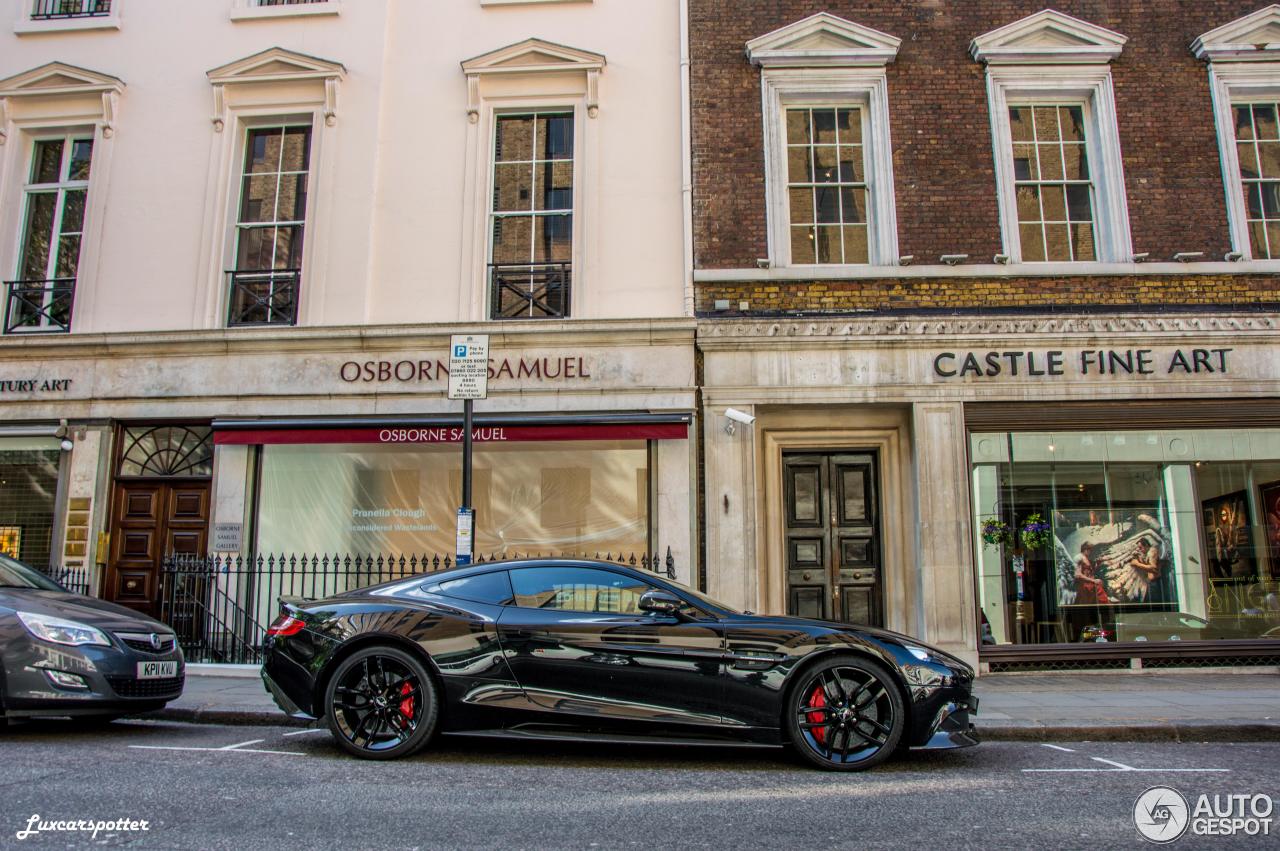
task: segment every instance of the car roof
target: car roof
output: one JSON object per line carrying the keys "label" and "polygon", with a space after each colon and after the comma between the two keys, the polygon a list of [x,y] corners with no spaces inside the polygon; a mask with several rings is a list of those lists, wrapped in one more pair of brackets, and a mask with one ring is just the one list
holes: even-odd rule
{"label": "car roof", "polygon": [[481,574],[491,571],[529,567],[580,567],[608,569],[637,576],[663,578],[654,572],[614,562],[583,557],[516,557],[463,566],[456,566],[423,574],[424,578],[433,578],[442,577],[450,579]]}

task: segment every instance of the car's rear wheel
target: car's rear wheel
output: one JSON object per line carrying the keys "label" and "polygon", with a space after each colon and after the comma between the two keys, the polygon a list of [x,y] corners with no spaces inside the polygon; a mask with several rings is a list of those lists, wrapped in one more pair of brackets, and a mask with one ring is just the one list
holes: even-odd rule
{"label": "car's rear wheel", "polygon": [[872,660],[850,656],[841,656],[823,662],[803,673],[789,700],[787,722],[793,747],[810,763],[827,770],[850,771],[864,770],[878,765],[893,754],[902,737],[906,719],[902,696],[887,669]]}
{"label": "car's rear wheel", "polygon": [[375,646],[361,649],[341,662],[328,683],[325,699],[329,727],[336,741],[347,751],[361,758],[383,760],[408,756],[424,746],[434,731],[438,714],[438,701],[436,689],[426,668],[416,657],[396,647]]}

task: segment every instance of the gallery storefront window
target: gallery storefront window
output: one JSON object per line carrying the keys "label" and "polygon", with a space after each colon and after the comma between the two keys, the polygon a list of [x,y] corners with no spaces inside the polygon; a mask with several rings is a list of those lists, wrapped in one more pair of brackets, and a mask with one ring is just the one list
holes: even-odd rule
{"label": "gallery storefront window", "polygon": [[[422,445],[341,445],[269,445],[263,447],[257,537],[258,553],[343,553],[403,555],[452,554],[455,543],[455,523],[461,488],[461,451],[456,444]],[[475,553],[487,557],[534,553],[580,554],[611,553],[644,553],[650,549],[649,443],[641,440],[499,442],[475,444],[472,500],[476,513]]]}
{"label": "gallery storefront window", "polygon": [[30,446],[19,440],[0,446],[0,552],[39,569],[51,567],[55,508],[62,452],[57,449],[39,449],[34,440]]}
{"label": "gallery storefront window", "polygon": [[975,540],[983,645],[1176,641],[1185,640],[1280,638],[1280,430],[1202,430],[972,433],[970,437]]}

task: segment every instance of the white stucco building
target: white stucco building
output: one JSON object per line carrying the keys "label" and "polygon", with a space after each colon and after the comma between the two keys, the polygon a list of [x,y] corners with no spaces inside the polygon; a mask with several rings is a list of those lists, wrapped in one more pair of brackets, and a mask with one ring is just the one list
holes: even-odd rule
{"label": "white stucco building", "polygon": [[696,571],[693,327],[689,280],[681,9],[677,0],[453,0],[441,4],[400,0],[200,0],[5,0],[0,31],[0,266],[6,286],[0,353],[0,463],[4,470],[0,544],[29,562],[88,567],[103,596],[143,608],[156,605],[160,559],[167,552],[451,552],[458,497],[460,403],[445,399],[450,334],[491,334],[490,397],[477,405],[476,504],[479,553],[671,551],[682,579]]}

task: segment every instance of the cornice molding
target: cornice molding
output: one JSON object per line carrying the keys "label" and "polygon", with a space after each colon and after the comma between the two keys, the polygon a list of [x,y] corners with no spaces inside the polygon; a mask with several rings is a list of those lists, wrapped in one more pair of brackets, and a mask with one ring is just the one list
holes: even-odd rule
{"label": "cornice molding", "polygon": [[803,338],[837,340],[875,338],[974,336],[999,338],[1028,334],[1055,334],[1204,333],[1209,332],[1274,334],[1280,327],[1280,314],[1223,314],[1214,316],[1138,316],[982,317],[919,318],[915,317],[856,318],[845,320],[789,320],[767,321],[703,320],[698,323],[698,340],[726,341],[755,338],[768,339]]}
{"label": "cornice molding", "polygon": [[1106,64],[1118,57],[1128,40],[1126,36],[1052,9],[1046,9],[976,37],[971,43],[970,52],[974,59],[989,65],[1006,64]]}
{"label": "cornice molding", "polygon": [[1280,4],[1272,4],[1200,35],[1189,46],[1196,58],[1213,62],[1251,62],[1280,60]]}
{"label": "cornice molding", "polygon": [[884,66],[894,61],[901,43],[899,38],[823,11],[746,42],[746,56],[752,64],[767,68],[786,67],[851,67]]}

